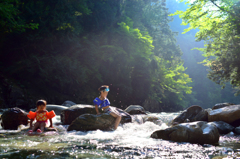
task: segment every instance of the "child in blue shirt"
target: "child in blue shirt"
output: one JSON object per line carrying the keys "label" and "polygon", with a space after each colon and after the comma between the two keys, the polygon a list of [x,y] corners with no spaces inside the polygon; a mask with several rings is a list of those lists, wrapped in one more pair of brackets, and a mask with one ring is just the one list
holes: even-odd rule
{"label": "child in blue shirt", "polygon": [[121,116],[113,111],[110,106],[110,103],[108,99],[107,98],[108,93],[110,90],[109,91],[109,86],[105,85],[101,86],[98,90],[100,91],[100,96],[94,99],[94,103],[97,114],[100,114],[98,110],[98,107],[102,109],[104,112],[109,114],[116,118],[115,125],[114,124],[114,129],[116,130],[121,120]]}

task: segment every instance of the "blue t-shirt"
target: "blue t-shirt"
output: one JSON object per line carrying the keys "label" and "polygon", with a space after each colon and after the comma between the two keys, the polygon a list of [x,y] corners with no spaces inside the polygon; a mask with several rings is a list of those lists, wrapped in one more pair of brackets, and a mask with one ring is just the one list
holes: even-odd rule
{"label": "blue t-shirt", "polygon": [[110,105],[110,103],[108,99],[106,97],[104,100],[100,100],[97,96],[97,98],[95,98],[93,102],[95,104],[93,105],[98,105],[98,107],[102,108]]}

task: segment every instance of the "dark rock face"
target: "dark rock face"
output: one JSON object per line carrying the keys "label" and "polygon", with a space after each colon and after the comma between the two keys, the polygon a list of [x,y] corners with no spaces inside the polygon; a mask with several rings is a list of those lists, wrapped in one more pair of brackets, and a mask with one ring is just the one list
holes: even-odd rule
{"label": "dark rock face", "polygon": [[233,131],[234,133],[239,135],[240,133],[240,127],[236,127]]}
{"label": "dark rock face", "polygon": [[142,106],[136,105],[131,105],[124,110],[124,111],[132,115],[142,114],[146,114],[144,108]]}
{"label": "dark rock face", "polygon": [[213,106],[212,110],[221,108],[226,107],[232,105],[236,105],[232,103],[217,103],[219,104],[215,104],[215,106]]}
{"label": "dark rock face", "polygon": [[132,115],[145,114],[146,116],[146,113],[140,110],[132,110],[128,112],[131,116]]}
{"label": "dark rock face", "polygon": [[[85,114],[96,114],[95,106],[87,105],[76,105],[69,107],[69,108],[62,111],[61,114],[61,121],[63,125],[68,125],[72,123],[72,121],[73,121],[79,116]],[[99,110],[100,113],[103,111]]]}
{"label": "dark rock face", "polygon": [[183,123],[164,130],[160,130],[156,131],[151,134],[151,138],[161,139],[174,141],[177,142],[186,142],[202,144],[214,144],[218,143],[219,139],[219,134],[218,129],[214,126],[203,121],[199,121],[197,122],[187,123]]}
{"label": "dark rock face", "polygon": [[70,107],[74,105],[75,105],[77,104],[71,101],[66,101],[61,105],[63,106]]}
{"label": "dark rock face", "polygon": [[208,121],[208,112],[201,107],[195,105],[190,107],[184,111],[183,112],[183,113],[178,116],[172,121],[172,125],[176,125],[176,124],[188,122],[201,121]]}
{"label": "dark rock face", "polygon": [[[105,113],[99,114],[101,115],[91,114],[86,114],[84,113],[76,118],[74,121],[72,121],[67,130],[70,131],[74,130],[81,131],[87,131],[100,129],[101,130],[110,130],[110,128],[112,128],[114,124],[116,119],[110,115]],[[122,124],[132,122],[132,119],[130,115],[122,110],[117,108],[115,108],[115,113],[116,112],[122,116],[121,122]],[[114,110],[114,107],[112,107],[113,108]]]}
{"label": "dark rock face", "polygon": [[208,116],[208,120],[209,122],[216,121],[223,121],[227,123],[232,125],[232,123],[235,123],[237,127],[237,124],[240,119],[240,105],[232,105],[230,106],[221,108],[210,111]]}
{"label": "dark rock face", "polygon": [[48,104],[46,108],[48,111],[52,111],[53,110],[54,111],[56,115],[61,115],[61,112],[66,109],[69,108],[64,106],[58,105],[50,105]]}
{"label": "dark rock face", "polygon": [[28,123],[28,119],[27,114],[29,114],[19,108],[15,107],[16,108],[11,108],[7,111],[4,112],[1,117],[2,119],[1,127],[2,125],[3,129],[8,130],[17,130],[19,125],[24,124],[22,125],[27,125]]}
{"label": "dark rock face", "polygon": [[211,122],[208,124],[215,125],[216,126],[219,132],[219,134],[227,134],[234,130],[234,127],[227,123],[223,121],[213,121],[215,122]]}
{"label": "dark rock face", "polygon": [[74,120],[68,128],[67,131],[73,131],[71,130],[82,131],[88,131],[100,129],[101,130],[110,130],[111,126],[112,128],[115,122],[115,118],[110,115],[104,113],[99,115],[89,114],[85,114],[81,115]]}
{"label": "dark rock face", "polygon": [[[96,113],[95,106],[87,105],[75,105],[71,107],[62,111],[61,116],[61,120],[62,124],[67,125],[71,124],[75,119],[81,115],[86,114],[91,114],[96,115]],[[118,113],[122,116],[122,117],[121,123],[125,123],[133,121],[132,120],[131,116],[129,114],[118,108],[112,107]],[[102,113],[103,113],[102,110],[99,109],[99,112]],[[110,114],[109,116],[111,116]]]}

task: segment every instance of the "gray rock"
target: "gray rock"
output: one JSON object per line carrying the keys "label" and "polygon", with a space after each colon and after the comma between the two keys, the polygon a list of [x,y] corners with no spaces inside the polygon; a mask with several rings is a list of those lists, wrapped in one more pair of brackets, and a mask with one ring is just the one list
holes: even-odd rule
{"label": "gray rock", "polygon": [[115,122],[115,118],[110,115],[109,115],[105,113],[99,115],[89,114],[85,114],[81,115],[74,120],[69,126],[67,130],[68,131],[76,130],[77,131],[88,131],[100,129],[101,130],[110,130],[113,126]]}
{"label": "gray rock", "polygon": [[240,133],[240,127],[236,127],[236,129],[235,127],[233,131],[234,133],[239,135]]}
{"label": "gray rock", "polygon": [[49,112],[50,111],[54,110],[55,114],[57,115],[61,115],[61,112],[66,109],[67,109],[69,108],[64,106],[58,105],[52,105],[48,104],[46,108]]}
{"label": "gray rock", "polygon": [[[71,124],[75,119],[81,115],[86,114],[91,114],[96,115],[96,113],[95,106],[90,105],[86,105],[80,104],[82,105],[78,104],[80,105],[75,105],[66,109],[62,111],[61,116],[61,120],[62,124],[67,125]],[[118,108],[112,107],[115,111],[115,112],[120,114],[122,117],[121,123],[125,123],[133,121],[132,120],[131,116],[129,114]],[[98,110],[100,111],[98,112],[103,113],[101,109]]]}
{"label": "gray rock", "polygon": [[71,101],[66,101],[61,105],[63,106],[70,107],[74,105],[75,105],[77,104]]}
{"label": "gray rock", "polygon": [[196,121],[198,122],[184,123],[165,129],[166,130],[160,130],[156,131],[151,134],[151,138],[161,139],[174,141],[177,142],[186,142],[202,144],[214,144],[218,143],[219,139],[219,134],[218,130],[215,126],[203,121]]}
{"label": "gray rock", "polygon": [[202,121],[208,121],[208,112],[201,107],[196,105],[190,107],[184,111],[172,121],[172,125],[175,125],[181,123],[187,122]]}
{"label": "gray rock", "polygon": [[214,105],[212,109],[212,110],[221,108],[226,107],[232,105],[236,105],[232,103],[226,103],[228,102],[224,103],[219,103]]}
{"label": "gray rock", "polygon": [[146,113],[143,107],[138,105],[131,105],[127,107],[124,111],[132,115],[139,114],[146,114]]}
{"label": "gray rock", "polygon": [[208,115],[208,120],[209,122],[216,121],[223,121],[229,124],[230,124],[240,119],[240,115],[239,117],[240,111],[240,105],[232,105],[230,106],[221,108],[212,110]]}
{"label": "gray rock", "polygon": [[211,122],[208,124],[212,124],[216,126],[219,132],[219,134],[227,134],[235,129],[234,128],[234,127],[227,123],[223,121],[213,121],[215,122]]}

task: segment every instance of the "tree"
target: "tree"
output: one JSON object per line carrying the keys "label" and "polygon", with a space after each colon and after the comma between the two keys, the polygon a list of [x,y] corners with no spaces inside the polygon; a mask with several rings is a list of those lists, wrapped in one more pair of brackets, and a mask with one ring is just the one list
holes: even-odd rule
{"label": "tree", "polygon": [[189,8],[185,12],[181,11],[176,11],[175,15],[179,14],[183,21],[184,26],[188,24],[191,26],[184,31],[186,32],[192,29],[198,28],[199,30],[196,35],[196,40],[198,41],[205,40],[205,48],[198,49],[204,52],[204,57],[207,58],[203,61],[210,69],[208,77],[215,82],[224,86],[226,82],[230,82],[233,86],[240,87],[240,71],[239,62],[240,58],[238,52],[240,45],[240,34],[239,30],[240,26],[239,19],[240,21],[239,6],[239,2],[229,1],[198,0],[194,1],[187,1]]}

